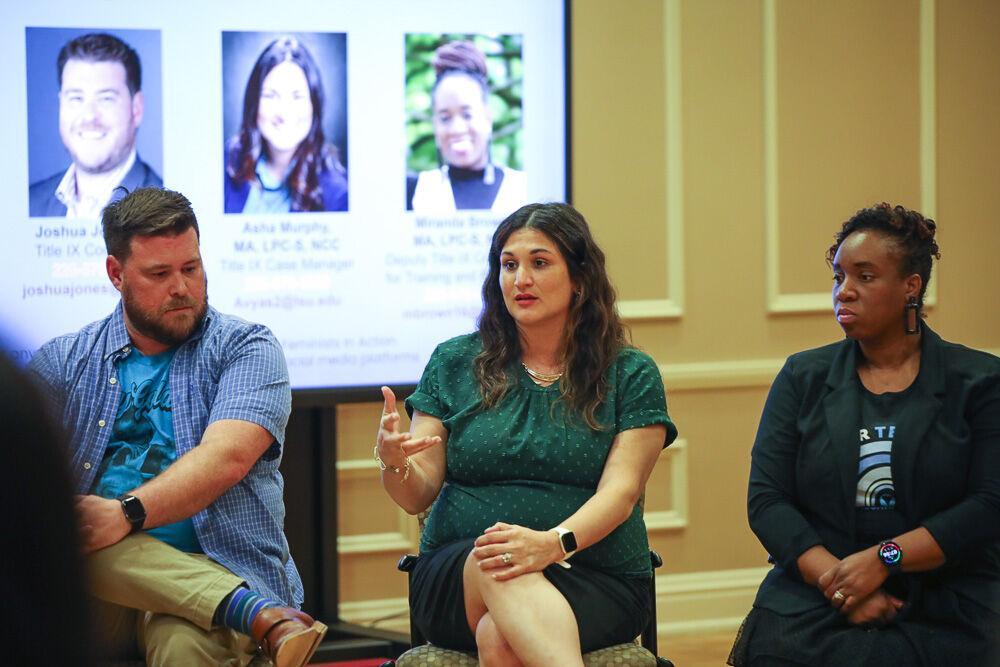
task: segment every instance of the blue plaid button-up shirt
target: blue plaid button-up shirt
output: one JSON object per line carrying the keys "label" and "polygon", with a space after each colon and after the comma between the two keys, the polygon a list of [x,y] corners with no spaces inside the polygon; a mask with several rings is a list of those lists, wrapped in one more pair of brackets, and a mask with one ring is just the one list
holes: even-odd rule
{"label": "blue plaid button-up shirt", "polygon": [[[170,371],[173,427],[178,458],[199,444],[207,425],[219,420],[236,419],[259,424],[276,440],[242,480],[191,519],[205,554],[248,582],[252,590],[297,607],[303,600],[303,588],[284,534],[283,479],[278,471],[291,404],[290,384],[283,352],[269,329],[210,309],[203,325],[177,349]],[[122,393],[117,384],[116,362],[131,353],[132,344],[124,323],[122,303],[109,317],[46,343],[31,360],[28,368],[37,376],[71,440],[71,464],[79,494],[89,494],[110,438]]]}

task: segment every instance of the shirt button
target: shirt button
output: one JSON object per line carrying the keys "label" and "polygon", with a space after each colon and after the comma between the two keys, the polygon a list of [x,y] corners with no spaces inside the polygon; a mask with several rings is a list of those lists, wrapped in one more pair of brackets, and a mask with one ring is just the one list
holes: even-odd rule
{"label": "shirt button", "polygon": [[117,381],[115,377],[111,377],[109,380],[109,384],[113,385],[116,384]]}
{"label": "shirt button", "polygon": [[83,466],[85,470],[89,470],[91,467],[91,463],[89,462],[85,462],[83,465]]}
{"label": "shirt button", "polygon": [[103,427],[106,425],[106,421],[102,419],[98,421],[98,423],[99,427]]}

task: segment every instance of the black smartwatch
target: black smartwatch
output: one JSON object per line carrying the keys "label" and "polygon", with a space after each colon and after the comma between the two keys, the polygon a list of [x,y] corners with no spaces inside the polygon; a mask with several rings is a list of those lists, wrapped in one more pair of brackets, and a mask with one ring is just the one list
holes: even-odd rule
{"label": "black smartwatch", "polygon": [[558,535],[561,548],[564,554],[564,560],[572,556],[578,548],[576,539],[574,533],[570,530],[562,526],[558,526],[553,529]]}
{"label": "black smartwatch", "polygon": [[125,516],[131,525],[131,534],[140,531],[143,527],[147,515],[144,507],[139,498],[131,495],[125,495],[117,498],[121,504]]}
{"label": "black smartwatch", "polygon": [[878,556],[881,561],[887,568],[890,574],[894,574],[901,571],[903,554],[902,550],[898,544],[891,540],[881,541],[878,551]]}

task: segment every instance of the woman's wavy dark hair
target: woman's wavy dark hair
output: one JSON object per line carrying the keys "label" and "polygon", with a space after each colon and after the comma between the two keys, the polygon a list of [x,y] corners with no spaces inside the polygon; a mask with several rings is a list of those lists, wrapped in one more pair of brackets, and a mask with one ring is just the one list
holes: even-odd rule
{"label": "woman's wavy dark hair", "polygon": [[292,36],[283,36],[271,42],[260,55],[252,70],[245,90],[242,121],[239,133],[230,140],[227,150],[227,175],[238,183],[257,183],[256,166],[262,154],[267,158],[267,145],[258,129],[257,120],[263,81],[269,72],[283,62],[292,62],[301,68],[308,82],[313,112],[312,126],[296,150],[285,182],[291,195],[291,211],[316,211],[324,209],[320,176],[325,171],[343,171],[335,147],[326,142],[322,126],[324,97],[319,70],[310,53],[298,39]]}
{"label": "woman's wavy dark hair", "polygon": [[474,371],[483,399],[484,408],[488,409],[498,404],[513,386],[510,368],[520,360],[521,344],[518,329],[505,304],[500,284],[501,252],[511,234],[520,229],[535,229],[553,241],[566,261],[571,279],[578,293],[572,300],[563,339],[565,371],[560,387],[560,399],[592,429],[603,430],[606,426],[597,422],[596,411],[606,398],[609,386],[607,374],[622,348],[629,345],[628,331],[617,313],[615,292],[606,273],[604,254],[594,241],[585,218],[570,205],[557,203],[525,205],[504,220],[494,233],[489,252],[489,270],[482,287],[483,309],[478,320],[478,330],[484,349],[474,360]]}
{"label": "woman's wavy dark hair", "polygon": [[935,240],[936,224],[934,220],[925,217],[918,212],[884,202],[874,206],[860,210],[842,225],[826,255],[827,262],[832,265],[836,252],[849,235],[857,231],[872,230],[883,234],[892,239],[898,252],[900,276],[905,277],[914,274],[919,274],[923,280],[917,302],[922,308],[924,295],[931,276],[933,259],[940,259],[939,247]]}

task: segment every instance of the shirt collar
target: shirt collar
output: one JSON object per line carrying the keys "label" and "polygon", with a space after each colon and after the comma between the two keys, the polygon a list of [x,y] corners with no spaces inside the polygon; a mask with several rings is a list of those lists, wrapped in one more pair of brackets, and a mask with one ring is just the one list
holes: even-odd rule
{"label": "shirt collar", "polygon": [[110,199],[113,191],[118,186],[134,165],[137,158],[134,147],[126,160],[117,167],[99,176],[100,184],[96,195],[86,201],[81,201],[77,187],[77,167],[74,161],[67,170],[56,189],[55,196],[67,209],[66,217],[99,217],[101,210]]}
{"label": "shirt collar", "polygon": [[[126,356],[131,352],[132,342],[125,323],[123,302],[120,300],[110,318],[109,329],[102,360],[107,361],[112,358],[116,359]],[[201,339],[207,330],[210,322],[215,314],[214,309],[209,305],[205,318],[201,324],[182,345]]]}
{"label": "shirt collar", "polygon": [[284,179],[276,179],[266,167],[266,160],[262,155],[258,160],[255,166],[255,172],[260,183],[264,190],[271,191],[279,191],[285,187]]}
{"label": "shirt collar", "polygon": [[124,313],[123,304],[120,300],[115,310],[111,316],[109,326],[109,332],[106,341],[103,358],[105,362],[112,357],[126,356],[131,350],[131,341],[124,320]]}

